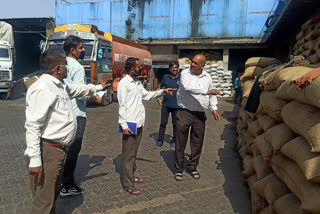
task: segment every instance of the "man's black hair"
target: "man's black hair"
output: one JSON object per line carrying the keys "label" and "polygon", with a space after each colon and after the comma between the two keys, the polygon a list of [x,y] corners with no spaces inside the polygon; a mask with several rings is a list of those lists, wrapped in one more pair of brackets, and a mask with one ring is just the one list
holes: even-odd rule
{"label": "man's black hair", "polygon": [[169,64],[169,69],[174,66],[177,66],[179,69],[179,63],[176,61],[171,61]]}
{"label": "man's black hair", "polygon": [[136,65],[136,61],[140,61],[139,60],[138,58],[131,57],[127,58],[127,59],[125,63],[125,69],[124,73],[128,74],[130,71],[132,67],[133,69]]}
{"label": "man's black hair", "polygon": [[65,52],[66,56],[68,56],[71,51],[72,47],[74,49],[76,49],[80,42],[81,44],[82,42],[82,41],[79,37],[71,35],[72,36],[68,36],[65,41],[63,48]]}
{"label": "man's black hair", "polygon": [[40,59],[40,67],[42,72],[47,73],[51,73],[51,70],[55,68],[56,66],[60,64],[60,60],[61,62],[65,56],[65,55],[62,50],[56,49],[49,49],[43,53]]}

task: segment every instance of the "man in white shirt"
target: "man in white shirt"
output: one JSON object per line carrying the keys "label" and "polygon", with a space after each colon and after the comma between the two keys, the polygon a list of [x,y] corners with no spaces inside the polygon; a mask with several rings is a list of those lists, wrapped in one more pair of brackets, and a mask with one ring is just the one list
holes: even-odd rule
{"label": "man in white shirt", "polygon": [[197,165],[198,165],[202,149],[205,131],[205,122],[207,118],[205,112],[206,109],[210,107],[214,117],[216,120],[220,120],[220,116],[218,112],[216,95],[220,93],[219,91],[213,88],[211,76],[203,70],[205,63],[205,55],[199,54],[192,59],[191,68],[183,70],[181,73],[180,82],[180,86],[177,93],[177,101],[179,108],[176,118],[177,118],[176,137],[176,168],[175,179],[178,181],[183,181],[182,174],[184,167],[184,153],[188,139],[190,128],[190,143],[191,151],[190,160],[187,166],[187,170],[194,179],[200,179],[200,175],[197,170]]}
{"label": "man in white shirt", "polygon": [[34,198],[32,209],[32,214],[55,213],[55,202],[59,194],[64,163],[66,152],[66,148],[73,142],[76,132],[77,121],[73,113],[70,98],[86,96],[90,96],[107,86],[105,82],[100,85],[66,85],[62,80],[67,77],[67,62],[64,53],[58,50],[48,50],[41,56],[41,67],[44,73],[28,90],[26,96],[26,123],[25,121],[27,147],[25,153],[30,158],[29,169],[29,173],[31,176],[31,186]]}
{"label": "man in white shirt", "polygon": [[[145,109],[141,100],[149,100],[165,94],[173,95],[174,89],[169,88],[151,92],[146,90],[138,79],[141,74],[142,66],[137,58],[129,57],[125,63],[125,71],[126,75],[121,80],[118,85],[118,90],[117,94],[119,106],[119,124],[123,130],[122,143],[122,185],[125,190],[131,194],[136,195],[141,195],[140,191],[134,187],[134,183],[141,183],[143,179],[134,176],[136,169],[136,158],[140,141],[142,136],[143,127],[145,122]],[[127,122],[135,122],[137,125],[137,132],[135,136],[128,126]]]}
{"label": "man in white shirt", "polygon": [[[60,195],[65,196],[73,195],[82,193],[82,189],[75,184],[74,178],[74,174],[79,153],[81,149],[83,136],[84,134],[86,123],[86,108],[87,100],[91,97],[79,97],[71,99],[72,107],[75,116],[77,121],[77,129],[75,138],[72,144],[69,146],[67,154],[65,163],[63,176],[62,181],[62,185]],[[68,36],[65,40],[63,48],[67,56],[68,70],[68,77],[64,81],[68,84],[86,84],[86,80],[85,71],[84,67],[78,62],[79,59],[83,60],[85,56],[85,50],[82,41],[79,37],[75,36]],[[95,95],[93,98],[96,99]]]}

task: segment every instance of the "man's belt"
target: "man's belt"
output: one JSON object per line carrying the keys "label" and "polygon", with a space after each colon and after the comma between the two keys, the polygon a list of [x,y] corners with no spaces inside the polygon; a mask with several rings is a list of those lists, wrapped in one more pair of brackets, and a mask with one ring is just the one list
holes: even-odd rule
{"label": "man's belt", "polygon": [[53,142],[53,141],[42,138],[42,143],[48,146],[49,146],[62,149],[64,150],[66,147],[60,144]]}

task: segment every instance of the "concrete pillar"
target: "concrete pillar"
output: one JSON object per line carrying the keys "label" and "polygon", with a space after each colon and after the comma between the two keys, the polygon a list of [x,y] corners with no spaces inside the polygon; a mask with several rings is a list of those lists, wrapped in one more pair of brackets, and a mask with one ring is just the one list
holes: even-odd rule
{"label": "concrete pillar", "polygon": [[229,56],[229,48],[224,48],[223,51],[223,67],[225,72],[228,71]]}

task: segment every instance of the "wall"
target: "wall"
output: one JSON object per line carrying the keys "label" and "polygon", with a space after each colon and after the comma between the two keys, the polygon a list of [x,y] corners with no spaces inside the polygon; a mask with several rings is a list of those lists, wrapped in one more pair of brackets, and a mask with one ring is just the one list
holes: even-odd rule
{"label": "wall", "polygon": [[272,9],[276,8],[278,0],[178,0],[133,0],[127,1],[111,0],[107,0],[103,2],[74,4],[61,4],[56,6],[56,24],[60,25],[74,22],[84,24],[95,24],[101,31],[110,32],[118,36],[134,40],[143,39],[181,39],[194,37],[195,38],[201,37],[202,38],[258,38],[261,34],[264,25]]}

